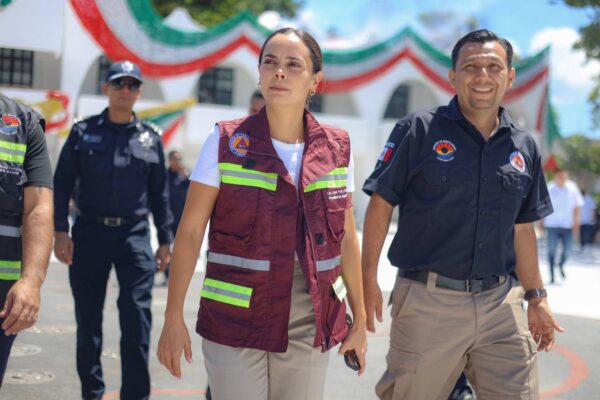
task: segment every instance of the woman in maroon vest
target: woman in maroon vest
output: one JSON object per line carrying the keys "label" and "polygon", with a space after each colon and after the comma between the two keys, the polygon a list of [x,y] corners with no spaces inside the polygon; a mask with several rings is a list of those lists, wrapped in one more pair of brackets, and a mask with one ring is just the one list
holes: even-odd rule
{"label": "woman in maroon vest", "polygon": [[[193,273],[207,224],[210,218],[208,264],[202,290],[196,330],[203,338],[203,354],[213,396],[217,399],[322,399],[330,348],[342,342],[338,350],[361,375],[365,368],[366,334],[359,251],[351,202],[353,165],[348,134],[340,129],[319,124],[305,108],[323,78],[321,49],[311,35],[291,28],[284,28],[272,33],[264,43],[259,56],[259,85],[267,105],[257,113],[245,118],[217,123],[205,142],[194,171],[183,215],[175,241],[165,321],[158,348],[159,361],[175,376],[180,377],[180,360],[182,353],[191,362],[191,344],[183,313],[184,298]],[[346,293],[354,318],[354,325],[347,322],[345,301]]]}

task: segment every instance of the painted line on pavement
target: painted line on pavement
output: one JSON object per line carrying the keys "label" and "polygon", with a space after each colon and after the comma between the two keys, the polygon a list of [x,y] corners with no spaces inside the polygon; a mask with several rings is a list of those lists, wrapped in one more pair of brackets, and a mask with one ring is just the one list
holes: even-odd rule
{"label": "painted line on pavement", "polygon": [[555,345],[553,350],[558,352],[562,356],[569,362],[569,374],[565,380],[558,386],[549,390],[542,392],[541,397],[544,400],[548,399],[568,393],[572,391],[584,381],[586,380],[589,374],[589,368],[585,361],[578,355],[565,347],[559,345]]}

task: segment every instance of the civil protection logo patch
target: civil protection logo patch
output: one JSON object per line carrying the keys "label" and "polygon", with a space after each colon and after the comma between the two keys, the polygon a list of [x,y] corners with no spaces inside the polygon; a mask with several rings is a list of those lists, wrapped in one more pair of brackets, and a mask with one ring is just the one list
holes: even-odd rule
{"label": "civil protection logo patch", "polygon": [[435,142],[433,146],[433,150],[436,154],[438,160],[446,162],[453,160],[455,155],[456,150],[456,146],[451,142],[447,140],[440,140]]}
{"label": "civil protection logo patch", "polygon": [[245,157],[249,147],[250,141],[249,135],[247,133],[243,133],[239,132],[231,136],[229,143],[229,148],[231,152],[237,156],[241,157]]}
{"label": "civil protection logo patch", "polygon": [[11,114],[2,114],[0,121],[0,132],[6,135],[12,136],[12,135],[16,134],[20,126],[20,120],[15,116]]}
{"label": "civil protection logo patch", "polygon": [[512,167],[516,170],[521,173],[525,173],[525,161],[523,156],[518,150],[513,152],[512,152],[509,157],[509,161]]}

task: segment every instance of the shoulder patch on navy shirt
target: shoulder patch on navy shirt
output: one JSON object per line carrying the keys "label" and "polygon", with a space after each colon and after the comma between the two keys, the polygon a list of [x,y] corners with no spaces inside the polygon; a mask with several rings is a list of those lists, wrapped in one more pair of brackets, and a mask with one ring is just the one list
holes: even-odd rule
{"label": "shoulder patch on navy shirt", "polygon": [[383,149],[379,157],[378,156],[378,161],[384,162],[388,162],[394,150],[396,144],[394,142],[388,141],[385,144]]}

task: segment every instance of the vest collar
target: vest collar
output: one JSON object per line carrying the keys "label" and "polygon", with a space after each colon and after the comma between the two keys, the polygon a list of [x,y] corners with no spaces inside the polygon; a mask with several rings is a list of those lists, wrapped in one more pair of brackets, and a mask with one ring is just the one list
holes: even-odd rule
{"label": "vest collar", "polygon": [[[303,115],[305,128],[304,135],[305,146],[302,160],[301,185],[302,189],[321,176],[338,166],[338,161],[342,160],[342,146],[333,139],[328,136],[326,132],[310,112],[305,110]],[[277,155],[272,142],[265,107],[256,114],[245,119],[236,131],[241,132],[248,132],[250,136],[250,144],[243,164],[245,168],[257,170],[263,172],[274,172],[293,185],[293,183],[285,166]],[[256,162],[259,157],[262,162]]]}

